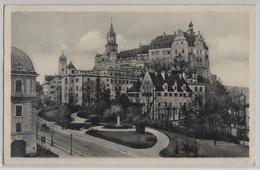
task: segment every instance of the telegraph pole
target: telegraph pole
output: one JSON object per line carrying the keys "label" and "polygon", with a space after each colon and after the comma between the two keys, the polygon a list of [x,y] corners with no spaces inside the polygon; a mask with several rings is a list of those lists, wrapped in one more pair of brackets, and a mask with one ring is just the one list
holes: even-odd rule
{"label": "telegraph pole", "polygon": [[72,132],[70,135],[70,155],[72,155]]}

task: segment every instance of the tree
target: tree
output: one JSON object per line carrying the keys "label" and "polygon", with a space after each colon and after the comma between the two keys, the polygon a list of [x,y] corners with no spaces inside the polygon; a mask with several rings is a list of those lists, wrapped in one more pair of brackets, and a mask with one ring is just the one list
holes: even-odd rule
{"label": "tree", "polygon": [[117,101],[120,105],[125,112],[130,104],[129,98],[124,94],[122,94],[118,97],[118,101]]}
{"label": "tree", "polygon": [[122,108],[121,106],[116,104],[117,105],[112,105],[111,108],[107,109],[105,113],[104,114],[103,118],[107,121],[113,121],[114,119],[115,124],[118,123],[117,120],[118,115],[120,117],[122,114]]}

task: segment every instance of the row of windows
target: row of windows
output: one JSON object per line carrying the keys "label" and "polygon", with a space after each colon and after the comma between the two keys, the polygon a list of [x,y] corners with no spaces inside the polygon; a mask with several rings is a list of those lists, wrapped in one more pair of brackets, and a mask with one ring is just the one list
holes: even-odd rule
{"label": "row of windows", "polygon": [[[175,54],[178,54],[178,50],[176,48],[175,50]],[[181,52],[184,53],[184,48],[182,48]]]}
{"label": "row of windows", "polygon": [[[113,83],[126,84],[132,84],[136,81],[128,80],[122,80],[118,79],[120,80],[116,79],[111,79],[110,82]],[[106,80],[109,81],[109,79]]]}
{"label": "row of windows", "polygon": [[[175,105],[170,102],[169,103],[165,102],[166,103],[158,103],[158,107],[172,107],[172,105]],[[190,107],[191,105],[191,103],[185,103],[184,101],[184,103],[180,102],[179,104],[181,108],[182,106],[186,107],[187,105],[188,104]]]}
{"label": "row of windows", "polygon": [[199,90],[197,86],[196,85],[194,89],[196,93],[197,91],[198,93],[198,89],[200,93],[201,91],[202,93],[203,89],[202,87],[199,87]]}
{"label": "row of windows", "polygon": [[186,94],[188,93],[171,93],[167,92],[169,93],[157,93],[157,96],[163,96],[167,97],[168,96],[173,97],[171,96],[178,97],[178,96],[181,97],[189,97],[187,96],[191,97],[191,93]]}
{"label": "row of windows", "polygon": [[[75,72],[75,70],[71,70],[71,73],[74,74]],[[68,70],[66,68],[66,74],[68,74]]]}

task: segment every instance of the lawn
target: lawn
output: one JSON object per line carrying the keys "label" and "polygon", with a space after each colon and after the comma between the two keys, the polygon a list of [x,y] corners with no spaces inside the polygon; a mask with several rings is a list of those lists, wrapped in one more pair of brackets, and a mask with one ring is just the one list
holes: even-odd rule
{"label": "lawn", "polygon": [[[249,147],[233,143],[230,143],[222,141],[217,141],[217,145],[215,146],[213,140],[197,140],[198,148],[198,156],[201,157],[248,157],[249,155]],[[168,132],[164,132],[169,138],[170,139],[170,143],[167,148],[161,151],[160,155],[164,157],[186,157],[186,155],[184,151],[183,150],[183,145],[187,140],[194,144],[195,140],[192,138],[182,135]],[[175,153],[176,142],[178,143],[178,147],[179,151],[177,155]],[[190,156],[194,156],[194,154],[190,152]]]}
{"label": "lawn", "polygon": [[85,133],[96,137],[98,137],[107,140],[124,145],[134,148],[142,149],[151,147],[156,143],[157,139],[153,134],[145,132],[146,133],[140,134],[135,133],[137,132],[131,131],[124,132],[114,131],[102,131],[94,130],[90,130]]}

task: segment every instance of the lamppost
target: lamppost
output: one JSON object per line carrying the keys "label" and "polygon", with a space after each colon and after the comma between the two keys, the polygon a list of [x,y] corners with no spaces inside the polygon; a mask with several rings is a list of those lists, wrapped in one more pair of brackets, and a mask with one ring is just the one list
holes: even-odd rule
{"label": "lamppost", "polygon": [[53,138],[54,129],[53,128],[53,124],[52,122],[51,135],[51,145],[52,147],[54,143]]}
{"label": "lamppost", "polygon": [[72,132],[70,135],[70,155],[72,155]]}

